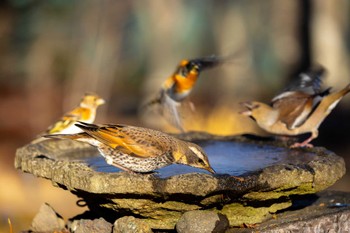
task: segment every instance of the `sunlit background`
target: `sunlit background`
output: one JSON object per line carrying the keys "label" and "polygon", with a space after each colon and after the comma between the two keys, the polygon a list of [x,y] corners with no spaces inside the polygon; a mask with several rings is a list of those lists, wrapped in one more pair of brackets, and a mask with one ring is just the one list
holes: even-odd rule
{"label": "sunlit background", "polygon": [[[8,231],[7,218],[11,219],[15,232],[29,228],[31,220],[43,202],[49,202],[66,220],[85,210],[76,206],[74,196],[68,192],[52,186],[50,182],[15,170],[13,164],[16,148],[23,146],[44,130],[65,112],[76,106],[84,92],[96,92],[108,102],[99,109],[96,123],[124,123],[157,128],[167,131],[177,131],[157,116],[139,117],[138,110],[142,102],[156,94],[162,83],[174,70],[179,61],[184,58],[194,58],[211,55],[232,56],[230,61],[210,70],[203,72],[190,98],[196,107],[196,112],[185,117],[185,125],[188,130],[199,130],[219,134],[235,134],[258,132],[253,122],[239,115],[240,108],[239,101],[258,100],[267,102],[301,71],[313,64],[323,64],[329,72],[324,86],[332,86],[336,91],[350,82],[349,44],[350,38],[350,2],[345,0],[333,1],[302,0],[296,1],[269,0],[265,1],[241,0],[232,1],[184,0],[97,1],[91,0],[72,1],[68,0],[0,0],[0,200],[0,231]],[[350,159],[350,97],[346,97],[320,127],[320,136],[313,143],[318,146],[324,146],[346,159],[349,169]],[[335,184],[331,189],[350,191],[349,175]]]}

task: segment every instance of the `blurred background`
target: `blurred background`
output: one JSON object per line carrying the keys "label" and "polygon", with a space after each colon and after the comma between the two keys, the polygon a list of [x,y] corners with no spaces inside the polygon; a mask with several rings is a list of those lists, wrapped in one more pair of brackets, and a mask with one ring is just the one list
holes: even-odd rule
{"label": "blurred background", "polygon": [[[141,103],[157,93],[162,83],[174,70],[181,59],[212,55],[227,56],[233,55],[233,60],[203,73],[190,97],[196,108],[195,116],[186,117],[185,123],[187,130],[200,130],[223,135],[260,132],[251,120],[244,118],[237,113],[242,110],[239,105],[240,101],[253,100],[268,101],[299,73],[313,64],[322,64],[329,72],[324,84],[338,90],[350,82],[349,50],[350,42],[350,0],[328,1],[306,0],[290,1],[268,0],[264,1],[242,0],[228,1],[191,0],[144,1],[80,0],[2,0],[0,4],[0,188],[0,231],[8,231],[7,218],[11,219],[15,232],[29,228],[32,219],[42,203],[47,202],[66,219],[83,212],[83,208],[77,207],[75,197],[68,192],[52,186],[50,182],[15,170],[13,164],[16,148],[23,146],[54,122],[65,112],[76,106],[85,92],[96,92],[108,102],[98,109],[97,123],[121,123],[160,128],[166,131],[177,132],[156,116],[140,118],[138,112]],[[314,145],[326,147],[345,158],[349,170],[350,150],[349,136],[350,126],[350,98],[348,95],[321,125],[319,138],[313,141]],[[330,188],[336,190],[350,191],[349,175],[347,175]]]}

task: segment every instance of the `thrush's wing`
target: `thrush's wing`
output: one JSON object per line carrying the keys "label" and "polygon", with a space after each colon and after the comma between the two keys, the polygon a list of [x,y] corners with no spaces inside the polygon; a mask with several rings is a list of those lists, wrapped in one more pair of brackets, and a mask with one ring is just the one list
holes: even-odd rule
{"label": "thrush's wing", "polygon": [[82,123],[77,124],[77,126],[90,135],[96,139],[109,146],[113,148],[121,150],[128,154],[146,158],[149,157],[155,157],[163,154],[166,152],[165,147],[160,144],[156,134],[158,133],[157,131],[145,129],[137,127],[122,125],[106,125],[98,126],[90,124]]}

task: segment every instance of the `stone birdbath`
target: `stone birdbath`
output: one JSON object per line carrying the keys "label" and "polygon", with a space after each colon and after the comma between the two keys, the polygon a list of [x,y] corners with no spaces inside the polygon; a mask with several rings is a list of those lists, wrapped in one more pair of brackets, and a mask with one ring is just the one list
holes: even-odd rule
{"label": "stone birdbath", "polygon": [[182,139],[194,142],[202,146],[207,153],[212,166],[218,174],[210,174],[206,171],[182,165],[173,165],[160,169],[153,173],[147,174],[131,174],[120,170],[107,164],[96,149],[86,144],[68,140],[56,140],[50,139],[34,145],[27,145],[17,150],[15,161],[16,168],[34,175],[51,180],[54,185],[68,190],[82,199],[94,214],[111,222],[123,216],[133,216],[141,219],[153,229],[174,229],[182,215],[187,212],[197,210],[206,210],[217,213],[227,217],[230,227],[252,226],[262,222],[269,218],[275,213],[291,207],[293,202],[294,198],[309,194],[313,194],[325,189],[333,184],[345,174],[345,167],[344,160],[332,152],[320,147],[304,149],[290,149],[286,146],[275,141],[245,136],[235,136],[223,137],[200,133],[190,133],[176,136]]}

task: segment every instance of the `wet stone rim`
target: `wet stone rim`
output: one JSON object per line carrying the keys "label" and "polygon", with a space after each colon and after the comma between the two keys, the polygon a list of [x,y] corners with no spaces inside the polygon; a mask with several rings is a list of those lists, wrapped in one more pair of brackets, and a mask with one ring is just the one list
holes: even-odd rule
{"label": "wet stone rim", "polygon": [[[201,173],[194,173],[178,175],[166,178],[160,178],[155,174],[138,175],[124,172],[108,173],[96,172],[76,158],[81,158],[86,154],[92,153],[95,149],[85,144],[68,140],[48,140],[36,145],[28,145],[18,149],[16,153],[15,164],[16,168],[34,175],[51,180],[54,184],[72,191],[81,191],[96,194],[120,194],[149,195],[156,196],[160,198],[175,194],[191,195],[204,197],[224,193],[229,193],[233,196],[243,196],[250,199],[264,199],[263,193],[274,191],[274,197],[269,196],[264,198],[278,198],[287,194],[282,191],[291,190],[288,194],[293,194],[293,188],[302,187],[301,194],[315,193],[328,187],[345,174],[345,164],[343,159],[332,152],[320,147],[309,149],[297,149],[310,153],[315,153],[314,159],[306,164],[277,164],[249,174],[244,175],[243,181],[229,175],[212,175]],[[268,144],[278,147],[284,147],[284,145],[271,141],[251,139],[245,136],[225,137],[217,136],[201,133],[190,133],[177,136],[183,139],[196,142],[212,140],[231,141],[258,144]]]}

